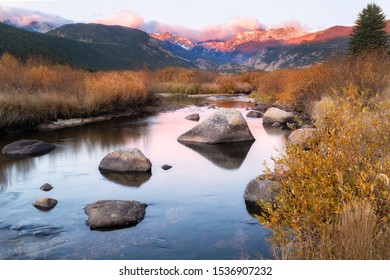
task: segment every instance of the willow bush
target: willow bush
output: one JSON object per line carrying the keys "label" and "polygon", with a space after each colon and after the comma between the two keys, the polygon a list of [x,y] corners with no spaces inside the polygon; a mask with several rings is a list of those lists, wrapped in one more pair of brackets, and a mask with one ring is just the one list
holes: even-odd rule
{"label": "willow bush", "polygon": [[[286,166],[287,171],[276,181],[275,186],[280,191],[274,203],[264,204],[265,214],[258,219],[274,231],[271,240],[275,246],[278,257],[300,259],[388,259],[390,255],[389,249],[390,193],[390,102],[388,98],[368,98],[354,86],[343,88],[342,97],[325,97],[314,105],[313,113],[318,130],[317,138],[311,140],[308,151],[296,146],[287,146],[285,154],[275,161],[279,164]],[[363,229],[370,234],[358,236]]]}

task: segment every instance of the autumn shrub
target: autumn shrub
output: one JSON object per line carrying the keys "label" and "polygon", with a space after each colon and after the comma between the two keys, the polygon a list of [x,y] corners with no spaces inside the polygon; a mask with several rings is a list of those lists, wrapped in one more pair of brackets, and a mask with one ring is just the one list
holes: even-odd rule
{"label": "autumn shrub", "polygon": [[390,252],[382,246],[388,244],[390,216],[390,118],[390,99],[379,98],[375,101],[361,95],[357,87],[343,88],[343,96],[327,97],[316,103],[313,110],[318,131],[317,138],[312,140],[307,151],[296,146],[288,145],[284,154],[275,161],[288,167],[286,171],[275,184],[279,191],[274,204],[263,204],[266,213],[258,219],[274,230],[271,240],[277,249],[278,257],[300,259],[343,259],[390,258]]}

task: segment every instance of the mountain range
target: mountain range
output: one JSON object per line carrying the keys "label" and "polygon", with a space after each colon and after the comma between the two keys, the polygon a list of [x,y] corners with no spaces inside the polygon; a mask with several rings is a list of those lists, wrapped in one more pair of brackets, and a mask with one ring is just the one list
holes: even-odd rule
{"label": "mountain range", "polygon": [[[0,36],[0,54],[7,52],[24,59],[32,55],[42,56],[59,63],[63,63],[90,70],[127,69],[155,69],[169,66],[190,67],[228,72],[254,69],[267,70],[290,67],[305,67],[312,64],[319,63],[327,59],[346,52],[352,27],[346,26],[335,26],[318,32],[308,33],[295,27],[286,27],[270,29],[260,29],[236,33],[230,40],[217,40],[197,41],[182,37],[177,34],[166,33],[149,33],[128,27],[75,23],[57,16],[15,8],[4,8],[0,7]],[[390,21],[387,21],[387,31],[390,35]]]}

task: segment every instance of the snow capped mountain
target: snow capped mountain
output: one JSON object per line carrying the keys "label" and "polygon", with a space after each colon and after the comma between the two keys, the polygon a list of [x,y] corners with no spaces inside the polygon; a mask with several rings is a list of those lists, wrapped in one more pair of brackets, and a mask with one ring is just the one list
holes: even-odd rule
{"label": "snow capped mountain", "polygon": [[159,40],[163,41],[167,41],[173,44],[178,45],[183,48],[187,50],[188,50],[192,49],[195,45],[196,44],[189,39],[172,34],[168,32],[164,32],[166,33],[151,33],[150,36]]}
{"label": "snow capped mountain", "polygon": [[280,44],[292,38],[304,35],[305,32],[294,27],[285,27],[287,28],[282,28],[263,30],[255,30],[251,31],[241,32],[237,34],[231,39],[227,41],[223,44],[220,43],[213,46],[208,42],[208,46],[211,46],[221,51],[226,52],[231,52],[237,50],[243,50],[248,52],[253,51],[257,51],[266,47]]}
{"label": "snow capped mountain", "polygon": [[0,6],[0,21],[7,24],[11,25],[31,31],[39,32],[43,33],[51,30],[66,24],[72,23],[72,21],[63,18],[58,16],[44,13],[37,11],[33,11],[25,9]]}

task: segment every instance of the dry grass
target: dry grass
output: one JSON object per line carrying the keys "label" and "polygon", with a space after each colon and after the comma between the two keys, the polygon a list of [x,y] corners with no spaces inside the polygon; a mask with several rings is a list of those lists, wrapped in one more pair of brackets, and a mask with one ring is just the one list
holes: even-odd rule
{"label": "dry grass", "polygon": [[10,128],[27,128],[46,121],[54,120],[58,118],[86,117],[100,115],[132,109],[141,105],[149,98],[150,86],[147,73],[143,72],[130,72],[132,71],[91,73],[59,65],[51,65],[43,61],[31,59],[25,63],[20,62],[11,56],[6,54],[0,58],[0,128],[6,130]]}

